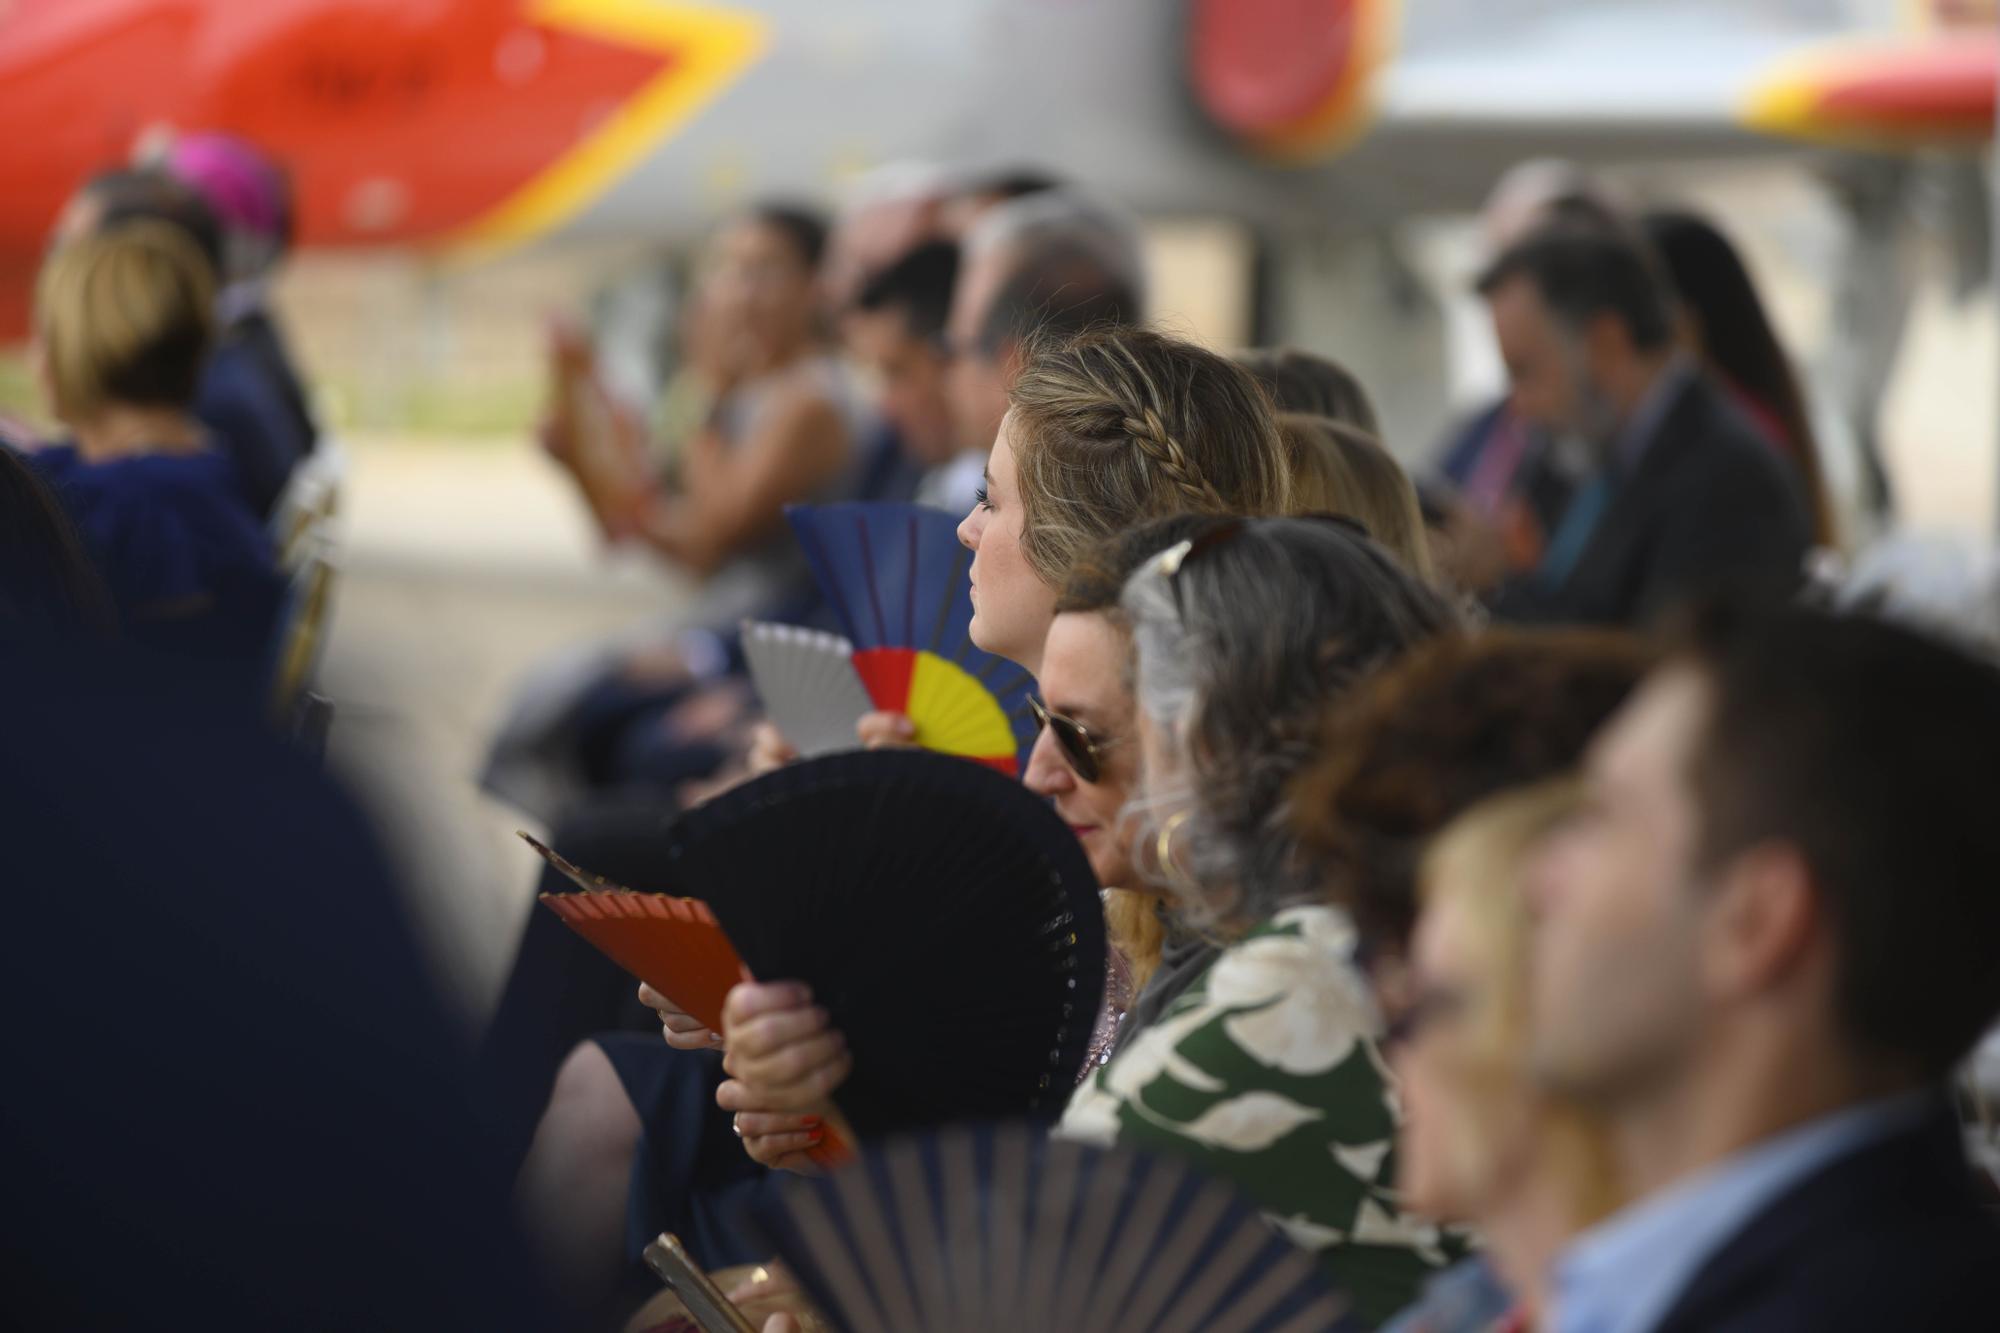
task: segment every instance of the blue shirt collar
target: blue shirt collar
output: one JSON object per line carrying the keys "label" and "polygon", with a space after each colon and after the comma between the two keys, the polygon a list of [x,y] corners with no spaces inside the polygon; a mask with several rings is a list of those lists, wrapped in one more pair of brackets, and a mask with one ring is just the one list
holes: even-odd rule
{"label": "blue shirt collar", "polygon": [[1833,1161],[1920,1122],[1934,1104],[1934,1093],[1924,1089],[1846,1109],[1807,1123],[1743,1150],[1687,1180],[1628,1207],[1575,1239],[1556,1262],[1554,1333],[1651,1333],[1708,1260],[1771,1203]]}

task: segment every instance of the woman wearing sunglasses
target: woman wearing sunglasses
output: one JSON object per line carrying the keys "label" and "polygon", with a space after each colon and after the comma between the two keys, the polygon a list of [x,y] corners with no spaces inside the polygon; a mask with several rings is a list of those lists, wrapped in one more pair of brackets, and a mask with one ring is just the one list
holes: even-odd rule
{"label": "woman wearing sunglasses", "polygon": [[[972,552],[973,642],[1045,678],[1044,652],[1067,577],[1094,547],[1162,515],[1283,513],[1292,499],[1286,456],[1268,400],[1247,371],[1190,343],[1142,330],[1117,327],[1034,348],[1016,384],[989,458],[978,503],[960,526],[960,539]],[[733,992],[726,1013],[729,1081],[718,1092],[718,1103],[733,1111],[747,1151],[765,1165],[798,1168],[820,1131],[806,1123],[849,1073],[843,1040],[800,985],[777,982],[740,986]],[[1121,860],[1100,861],[1114,850],[1105,816],[1094,813],[1078,825],[1102,884],[1132,884]],[[893,743],[895,718],[878,714],[870,717],[863,741]],[[681,1031],[675,1042],[704,1041],[707,1034]],[[663,1012],[671,1028],[692,1022]],[[1039,770],[1045,782],[1053,771],[1045,758]],[[1130,744],[1116,762],[1131,763]]]}

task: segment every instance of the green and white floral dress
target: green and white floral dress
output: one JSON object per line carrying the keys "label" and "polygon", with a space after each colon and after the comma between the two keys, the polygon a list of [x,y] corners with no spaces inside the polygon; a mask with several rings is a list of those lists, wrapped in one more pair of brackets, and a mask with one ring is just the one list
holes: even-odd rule
{"label": "green and white floral dress", "polygon": [[1371,1326],[1414,1301],[1425,1279],[1461,1253],[1461,1247],[1439,1229],[1402,1214],[1392,1191],[1397,1100],[1377,1042],[1381,1024],[1366,981],[1354,961],[1355,933],[1345,912],[1314,904],[1284,910],[1221,953],[1205,974],[1078,1088],[1057,1131],[1068,1138],[1175,1153],[1236,1184],[1293,1242],[1318,1255],[1330,1278],[1353,1299],[1357,1314]]}

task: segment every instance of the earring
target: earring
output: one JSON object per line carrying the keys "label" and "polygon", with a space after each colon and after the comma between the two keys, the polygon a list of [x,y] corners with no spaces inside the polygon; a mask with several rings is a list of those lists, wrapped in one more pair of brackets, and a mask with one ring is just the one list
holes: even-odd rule
{"label": "earring", "polygon": [[1184,886],[1190,883],[1189,877],[1178,865],[1173,854],[1173,842],[1175,837],[1191,816],[1191,811],[1181,810],[1173,813],[1163,821],[1157,834],[1154,848],[1157,867],[1163,878],[1178,886]]}

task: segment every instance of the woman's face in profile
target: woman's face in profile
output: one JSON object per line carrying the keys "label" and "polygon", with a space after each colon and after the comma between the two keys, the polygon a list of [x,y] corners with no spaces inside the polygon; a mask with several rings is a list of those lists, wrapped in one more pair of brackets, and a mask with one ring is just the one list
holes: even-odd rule
{"label": "woman's face in profile", "polygon": [[[1494,1012],[1496,981],[1478,933],[1482,924],[1449,892],[1434,892],[1412,935],[1409,1001],[1397,1024],[1401,1036],[1391,1053],[1404,1113],[1397,1141],[1398,1187],[1408,1208],[1438,1221],[1475,1219],[1512,1185],[1534,1122],[1536,1104],[1525,1074],[1525,1051],[1503,1048],[1508,1027]],[[1473,885],[1461,892],[1496,892],[1499,885]]]}
{"label": "woman's face in profile", "polygon": [[1056,593],[1028,561],[1023,544],[1025,518],[1009,430],[1011,414],[1002,423],[988,459],[982,497],[958,528],[959,541],[974,553],[969,572],[974,612],[969,631],[975,646],[1019,664],[1039,675],[1042,649],[1055,613]]}

